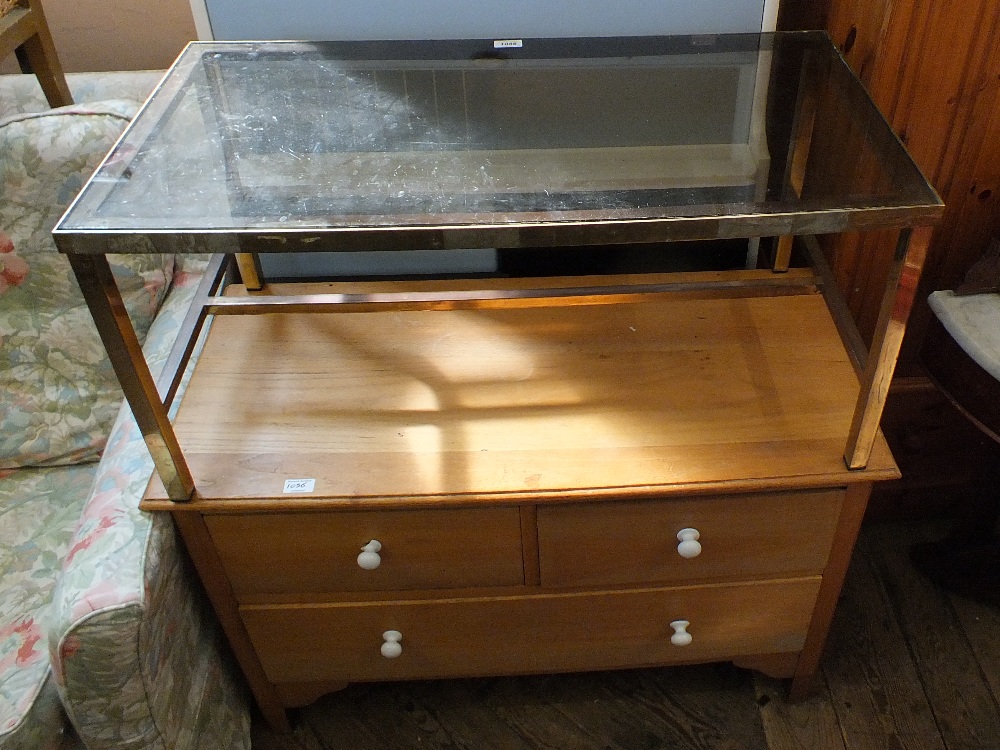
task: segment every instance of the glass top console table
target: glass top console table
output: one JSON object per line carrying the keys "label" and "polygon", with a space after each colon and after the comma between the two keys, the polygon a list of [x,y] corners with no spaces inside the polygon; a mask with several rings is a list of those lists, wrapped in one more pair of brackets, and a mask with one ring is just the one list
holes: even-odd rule
{"label": "glass top console table", "polygon": [[[919,231],[913,248],[910,228],[925,226],[940,217],[943,206],[824,34],[818,33],[702,37],[386,43],[193,43],[185,50],[131,127],[54,230],[58,243],[80,270],[99,264],[111,238],[122,233],[147,235],[160,250],[182,235],[197,235],[211,247],[244,254],[331,251],[536,247],[780,236],[777,264],[786,268],[791,236],[905,227],[873,356],[869,358],[863,393],[845,455],[851,468],[865,465],[920,266],[927,233]],[[156,461],[175,500],[190,496],[193,487],[169,438],[168,455]],[[556,301],[569,294],[551,290],[536,293]],[[463,304],[477,305],[474,293],[465,292]],[[146,430],[170,433],[163,421]],[[788,283],[780,277],[755,283]]]}
{"label": "glass top console table", "polygon": [[[660,38],[344,43],[191,43],[53,231],[74,269],[157,467],[146,507],[173,511],[200,571],[221,563],[236,593],[208,589],[266,715],[281,725],[282,708],[344,681],[381,678],[381,668],[345,666],[332,654],[327,672],[295,671],[294,636],[276,651],[271,633],[295,631],[260,593],[241,590],[254,561],[227,562],[227,530],[210,515],[240,509],[252,514],[478,506],[516,510],[519,583],[503,582],[510,604],[547,617],[554,604],[537,593],[580,583],[562,578],[550,534],[577,526],[556,524],[546,503],[589,503],[600,513],[611,500],[778,492],[848,487],[828,536],[829,559],[818,565],[798,633],[768,645],[720,642],[683,659],[736,658],[797,680],[800,689],[815,668],[867,493],[849,490],[897,472],[877,427],[931,232],[944,207],[825,34],[812,32]],[[260,256],[289,253],[554,248],[641,244],[666,254],[688,241],[748,239],[748,267],[725,270],[564,278],[272,284],[260,273]],[[180,252],[192,243],[237,260],[242,283],[204,295],[160,388],[149,374],[105,258],[121,234],[143,236],[156,252]],[[812,235],[897,228],[899,238],[872,347],[863,352]],[[464,652],[413,676],[512,673],[519,664],[482,663]],[[299,388],[312,410],[246,404],[239,391],[252,383],[289,392]],[[642,658],[593,662],[554,648],[530,662],[553,671],[646,663]],[[167,410],[205,320],[214,321],[174,423]],[[326,354],[313,361],[315,322],[332,311],[349,321],[319,345]],[[381,377],[394,368],[418,384],[426,399],[415,406]],[[222,363],[235,396],[214,413],[211,374]],[[260,342],[288,335],[280,381]],[[268,484],[268,477],[311,478],[304,493]],[[621,594],[601,576],[586,596]],[[790,267],[795,243],[813,261],[810,268]],[[434,359],[456,335],[470,348]],[[766,268],[753,251],[762,237],[771,249]],[[497,581],[450,583],[473,594]],[[335,588],[314,594],[324,602],[348,596]],[[462,356],[465,378],[444,374]],[[328,374],[322,389],[309,391],[317,370]],[[249,479],[228,485],[225,476],[246,471]],[[396,589],[434,590],[435,584],[397,585]],[[260,428],[260,442],[248,447],[246,435]],[[643,592],[628,606],[651,607]],[[403,447],[381,444],[397,434]]]}

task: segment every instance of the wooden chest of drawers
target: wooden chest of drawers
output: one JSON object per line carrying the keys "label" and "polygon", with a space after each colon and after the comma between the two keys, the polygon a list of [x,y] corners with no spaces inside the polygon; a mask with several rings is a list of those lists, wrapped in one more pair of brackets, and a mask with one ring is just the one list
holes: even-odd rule
{"label": "wooden chest of drawers", "polygon": [[730,659],[748,655],[795,654],[803,647],[843,506],[844,490],[806,490],[715,497],[396,511],[208,514],[204,521],[238,604],[240,616],[267,679],[290,695],[314,697],[344,682],[598,669]]}
{"label": "wooden chest of drawers", "polygon": [[621,668],[725,660],[791,679],[794,694],[809,690],[872,481],[897,475],[881,436],[866,470],[848,471],[840,453],[858,392],[857,380],[819,294],[781,298],[681,299],[618,306],[462,312],[258,316],[216,320],[175,422],[201,493],[187,504],[169,503],[154,478],[143,507],[172,511],[261,706],[280,725],[285,707],[304,704],[349,682]]}

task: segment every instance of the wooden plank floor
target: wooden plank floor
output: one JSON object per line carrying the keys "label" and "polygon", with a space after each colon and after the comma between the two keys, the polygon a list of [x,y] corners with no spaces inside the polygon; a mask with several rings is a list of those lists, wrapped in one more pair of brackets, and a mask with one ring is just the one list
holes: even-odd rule
{"label": "wooden plank floor", "polygon": [[1000,747],[1000,611],[942,593],[911,568],[906,551],[912,542],[941,535],[949,524],[940,522],[866,524],[856,551],[826,651],[820,694],[794,706],[783,702],[781,683],[726,665],[533,677],[354,685],[295,713],[295,732],[279,736],[255,721],[253,750],[495,750],[689,750],[988,750]]}

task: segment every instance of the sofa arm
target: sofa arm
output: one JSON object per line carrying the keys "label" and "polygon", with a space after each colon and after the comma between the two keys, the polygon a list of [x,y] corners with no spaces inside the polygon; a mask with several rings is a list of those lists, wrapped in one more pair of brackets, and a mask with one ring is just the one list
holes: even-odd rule
{"label": "sofa arm", "polygon": [[[87,748],[250,748],[247,698],[232,668],[218,627],[178,541],[169,515],[140,512],[137,507],[152,471],[152,461],[127,404],[118,416],[62,571],[54,599],[49,645],[54,673],[64,707]],[[197,287],[198,275],[180,271],[169,296],[151,328],[144,349],[154,375],[162,366]]]}

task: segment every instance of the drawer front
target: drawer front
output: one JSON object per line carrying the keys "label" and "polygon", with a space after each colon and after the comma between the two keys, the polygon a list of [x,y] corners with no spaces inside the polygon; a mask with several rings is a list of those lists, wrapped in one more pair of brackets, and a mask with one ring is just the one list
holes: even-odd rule
{"label": "drawer front", "polygon": [[[363,681],[571,671],[721,660],[741,655],[798,652],[803,645],[820,581],[819,577],[757,583],[591,593],[350,604],[247,606],[241,608],[243,619],[268,679],[276,683],[315,681]],[[381,653],[386,631],[399,631],[399,655],[389,659]],[[689,645],[674,645],[672,621],[688,620]]]}
{"label": "drawer front", "polygon": [[[205,520],[237,598],[274,594],[315,594],[354,591],[374,591],[520,585],[524,582],[519,510],[500,508],[421,511],[207,515]],[[368,554],[365,569],[358,560],[363,547],[375,539],[381,548]]]}
{"label": "drawer front", "polygon": [[[541,507],[537,512],[541,581],[544,586],[615,585],[654,582],[666,583],[819,574],[826,565],[845,492],[841,489],[635,502],[592,503]],[[696,528],[699,538],[688,543],[683,551],[697,556],[682,557],[678,531]]]}

